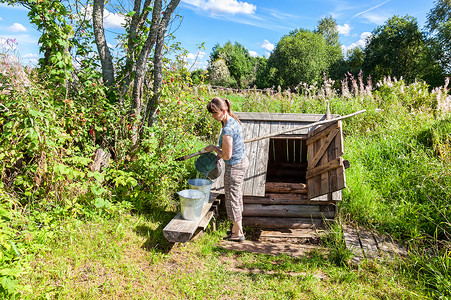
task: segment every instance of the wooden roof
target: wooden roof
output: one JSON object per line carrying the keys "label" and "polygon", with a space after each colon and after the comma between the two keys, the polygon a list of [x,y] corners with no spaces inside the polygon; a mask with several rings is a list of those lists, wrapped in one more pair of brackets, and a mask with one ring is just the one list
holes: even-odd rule
{"label": "wooden roof", "polygon": [[[243,133],[245,141],[254,138],[263,136],[274,133],[280,132],[288,129],[306,125],[326,119],[326,114],[310,114],[280,113],[235,113],[242,123]],[[244,144],[250,164],[245,176],[243,192],[245,196],[265,196],[265,190],[266,174],[268,163],[269,146],[270,138]],[[297,137],[306,139],[309,129],[307,128],[271,137],[272,138],[292,138]],[[212,190],[216,191],[223,192],[223,174],[213,183]],[[334,118],[336,115],[332,115]]]}

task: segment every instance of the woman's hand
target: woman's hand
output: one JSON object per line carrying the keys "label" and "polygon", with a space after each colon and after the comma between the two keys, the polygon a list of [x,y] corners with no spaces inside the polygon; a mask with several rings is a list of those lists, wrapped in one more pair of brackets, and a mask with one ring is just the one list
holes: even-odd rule
{"label": "woman's hand", "polygon": [[215,151],[216,153],[217,147],[214,145],[209,145],[205,147],[204,150],[204,151],[209,152]]}
{"label": "woman's hand", "polygon": [[225,160],[229,160],[230,159],[232,155],[233,145],[233,140],[231,136],[223,136],[223,138],[222,149],[214,145],[209,145],[203,149],[205,150],[203,151],[210,152],[215,151],[219,157]]}

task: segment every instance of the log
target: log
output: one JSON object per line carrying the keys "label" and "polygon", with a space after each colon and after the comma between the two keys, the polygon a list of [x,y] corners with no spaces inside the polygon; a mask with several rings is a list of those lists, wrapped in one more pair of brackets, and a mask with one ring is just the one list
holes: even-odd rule
{"label": "log", "polygon": [[[268,194],[264,197],[244,196],[243,201],[244,204],[306,204],[304,205],[312,204],[307,198],[307,194]],[[318,203],[322,204],[327,202],[316,202],[315,205]]]}
{"label": "log", "polygon": [[[280,218],[258,217],[243,217],[243,226],[251,226],[261,228],[271,229],[290,228],[298,229],[307,228],[320,228],[324,226],[325,220],[320,219],[302,218]],[[328,221],[333,222],[333,219]]]}
{"label": "log", "polygon": [[307,194],[307,185],[304,183],[292,183],[272,182],[266,182],[266,186],[265,189],[266,193],[288,193],[303,194]]}
{"label": "log", "polygon": [[334,218],[336,212],[332,211],[321,211],[319,206],[313,205],[272,205],[250,204],[244,204],[243,217],[271,217],[294,218]]}
{"label": "log", "polygon": [[102,168],[107,168],[111,155],[109,152],[106,152],[99,148],[95,151],[93,161],[90,166],[90,170],[93,172],[97,171],[100,172]]}

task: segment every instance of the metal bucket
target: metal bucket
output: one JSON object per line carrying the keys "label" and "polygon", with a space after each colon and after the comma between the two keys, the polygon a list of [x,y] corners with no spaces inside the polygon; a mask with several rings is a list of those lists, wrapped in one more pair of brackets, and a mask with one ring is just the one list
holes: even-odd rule
{"label": "metal bucket", "polygon": [[193,189],[202,191],[205,195],[204,200],[204,204],[208,204],[210,196],[211,184],[212,186],[212,181],[207,179],[189,179],[188,182],[190,189]]}
{"label": "metal bucket", "polygon": [[189,189],[176,192],[179,196],[180,201],[181,205],[181,215],[183,219],[188,220],[198,220],[201,216],[203,205],[204,203],[205,193],[199,190],[193,189]]}

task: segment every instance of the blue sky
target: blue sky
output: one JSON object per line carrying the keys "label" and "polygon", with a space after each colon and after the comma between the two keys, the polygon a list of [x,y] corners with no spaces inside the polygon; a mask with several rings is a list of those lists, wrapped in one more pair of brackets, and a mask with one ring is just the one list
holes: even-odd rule
{"label": "blue sky", "polygon": [[[424,27],[428,13],[434,5],[434,0],[276,0],[245,1],[231,0],[182,0],[175,13],[182,17],[173,22],[172,29],[177,41],[188,51],[187,62],[190,66],[197,56],[197,63],[193,68],[205,68],[213,46],[218,43],[222,45],[228,41],[242,43],[253,56],[268,56],[280,39],[294,29],[301,28],[314,30],[321,18],[331,16],[337,21],[341,44],[344,50],[360,45],[364,46],[364,39],[377,27],[394,15],[402,16],[409,15],[417,18],[420,28]],[[29,22],[27,16],[27,10],[21,7],[10,7],[0,3],[0,51],[9,47],[5,44],[8,39],[15,39],[17,43],[17,51],[23,64],[35,64],[40,56],[38,43],[39,33]],[[105,12],[106,20],[105,27],[110,32],[120,32],[124,18],[111,7],[107,7]],[[109,32],[107,36],[109,44],[114,47],[118,43]],[[198,50],[198,45],[204,43],[205,50]]]}

